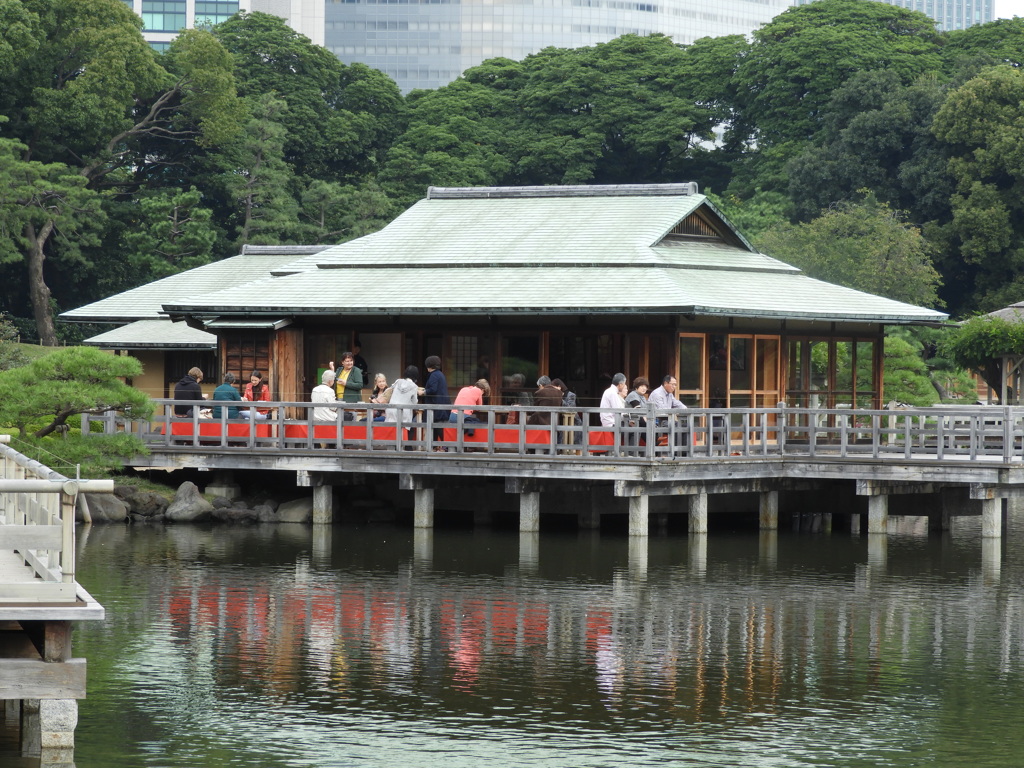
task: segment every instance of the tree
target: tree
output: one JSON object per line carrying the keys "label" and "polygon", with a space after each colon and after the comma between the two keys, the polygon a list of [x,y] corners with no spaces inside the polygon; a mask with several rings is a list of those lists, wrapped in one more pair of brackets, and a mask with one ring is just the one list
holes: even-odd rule
{"label": "tree", "polygon": [[[0,91],[0,114],[9,119],[5,132],[22,143],[20,161],[40,164],[33,172],[52,187],[48,199],[62,198],[62,227],[51,221],[26,224],[20,235],[39,338],[47,346],[57,343],[44,260],[82,259],[85,229],[79,229],[74,237],[58,237],[68,229],[70,211],[79,211],[85,222],[84,194],[70,176],[80,175],[87,190],[127,194],[161,174],[171,161],[157,149],[220,143],[236,131],[241,108],[234,92],[230,58],[208,32],[188,29],[176,39],[162,65],[141,35],[141,22],[122,1],[109,0],[0,0],[0,18],[16,21],[9,27],[0,26],[0,62],[5,85]],[[89,216],[95,224],[101,218],[98,213]]]}
{"label": "tree", "polygon": [[753,43],[736,70],[738,128],[762,147],[789,141],[809,141],[822,127],[822,111],[837,88],[857,72],[883,69],[894,73],[902,84],[909,84],[923,74],[941,71],[940,34],[935,30],[934,21],[924,14],[881,3],[858,0],[821,0],[807,5],[790,8],[753,33]]}
{"label": "tree", "polygon": [[110,410],[119,411],[140,419],[148,418],[152,412],[152,405],[145,394],[123,382],[121,378],[137,376],[142,373],[141,363],[133,357],[117,356],[89,347],[69,347],[52,352],[22,367],[0,372],[0,423],[17,427],[22,438],[32,429],[33,437],[42,438],[65,426],[70,417],[82,414],[100,414]]}
{"label": "tree", "polygon": [[27,264],[29,294],[40,339],[44,345],[54,346],[56,342],[50,291],[44,276],[44,265],[55,238],[59,238],[62,256],[66,260],[77,257],[83,244],[96,241],[96,229],[104,220],[98,194],[86,188],[86,179],[60,163],[47,164],[20,159],[26,150],[25,144],[0,138],[0,262],[23,261]]}
{"label": "tree", "polygon": [[979,373],[993,392],[1001,393],[1004,372],[1002,361],[1004,356],[1024,356],[1024,322],[1010,322],[1001,318],[982,315],[972,317],[948,334],[939,344],[940,353],[954,361],[959,366]]}
{"label": "tree", "polygon": [[401,129],[404,103],[397,86],[385,74],[360,64],[346,66],[330,51],[291,29],[282,19],[263,13],[239,13],[213,29],[213,33],[233,55],[240,94],[249,99],[271,94],[287,103],[288,109],[281,112],[280,121],[286,131],[282,157],[293,169],[297,176],[340,182],[360,180],[379,166],[382,155]]}
{"label": "tree", "polygon": [[947,146],[950,158],[948,167],[957,184],[951,199],[952,218],[936,230],[936,238],[962,270],[959,277],[963,286],[960,308],[992,309],[1014,303],[1024,294],[1024,205],[1019,191],[1024,180],[1024,136],[1019,129],[1024,119],[1024,73],[1008,65],[986,68],[977,76],[950,92],[935,116],[933,127],[936,137]]}
{"label": "tree", "polygon": [[0,314],[0,372],[25,365],[28,361],[27,357],[17,344],[19,335],[15,326],[6,316]]}
{"label": "tree", "polygon": [[282,158],[287,131],[278,119],[287,109],[287,104],[269,93],[256,100],[252,117],[246,127],[245,136],[236,148],[234,154],[236,162],[225,176],[225,183],[236,206],[235,221],[239,245],[250,243],[274,244],[291,239],[298,231],[298,205],[291,191],[294,180],[292,169]]}
{"label": "tree", "polygon": [[901,213],[878,201],[872,193],[866,193],[861,202],[837,204],[810,222],[767,230],[756,239],[757,245],[772,256],[801,268],[813,277],[867,292],[914,304],[933,306],[938,303],[937,288],[940,278],[932,265],[929,245],[918,228],[905,222]]}
{"label": "tree", "polygon": [[933,77],[926,77],[908,86],[903,86],[895,74],[883,69],[853,75],[833,95],[822,115],[822,128],[814,145],[806,147],[786,165],[789,192],[799,219],[809,221],[834,202],[858,200],[860,188],[869,188],[880,199],[898,209],[907,211],[911,221],[920,226],[927,222],[949,218],[949,198],[953,191],[953,181],[947,169],[947,154],[931,131],[932,121],[946,94],[946,88]]}
{"label": "tree", "polygon": [[142,281],[162,277],[209,263],[216,235],[211,225],[211,212],[200,205],[202,195],[193,187],[187,191],[163,190],[137,196],[134,202],[136,224],[123,232],[124,253]]}
{"label": "tree", "polygon": [[915,407],[927,407],[935,404],[941,400],[929,376],[926,365],[913,345],[905,339],[894,336],[886,336],[884,344],[884,363],[883,386],[886,400],[894,400]]}

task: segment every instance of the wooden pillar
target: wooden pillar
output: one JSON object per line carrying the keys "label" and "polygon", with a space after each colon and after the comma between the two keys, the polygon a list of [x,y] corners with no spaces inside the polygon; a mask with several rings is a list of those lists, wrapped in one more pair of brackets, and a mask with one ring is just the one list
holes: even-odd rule
{"label": "wooden pillar", "polygon": [[649,496],[645,495],[633,496],[629,497],[629,535],[647,537],[649,529]]}
{"label": "wooden pillar", "polygon": [[530,533],[539,531],[540,497],[540,493],[536,491],[519,493],[520,505],[519,530],[522,533]]}
{"label": "wooden pillar", "polygon": [[334,521],[333,486],[321,484],[313,486],[313,502],[312,521],[314,525],[331,525]]}
{"label": "wooden pillar", "polygon": [[887,528],[888,515],[887,508],[888,496],[883,494],[868,496],[868,533],[887,533]]}
{"label": "wooden pillar", "polygon": [[688,529],[690,534],[706,534],[708,531],[708,496],[706,492],[701,493],[689,496],[689,502]]}
{"label": "wooden pillar", "polygon": [[778,530],[778,518],[779,496],[777,490],[759,493],[759,508],[760,530]]}
{"label": "wooden pillar", "polygon": [[980,499],[982,510],[982,537],[989,538],[1000,538],[1002,535],[1002,498]]}
{"label": "wooden pillar", "polygon": [[434,489],[430,488],[418,488],[414,490],[414,528],[432,528],[434,524]]}

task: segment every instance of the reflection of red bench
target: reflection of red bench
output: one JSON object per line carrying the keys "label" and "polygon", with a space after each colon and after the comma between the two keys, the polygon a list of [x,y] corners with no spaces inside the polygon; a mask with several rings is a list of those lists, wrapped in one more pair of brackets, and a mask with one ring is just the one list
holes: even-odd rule
{"label": "reflection of red bench", "polygon": [[[314,424],[313,429],[313,439],[319,442],[337,441],[338,433],[337,424]],[[367,427],[363,425],[354,425],[346,424],[343,428],[343,441],[348,442],[354,442],[365,441],[367,436]],[[394,442],[396,438],[396,426],[374,425],[372,431],[372,437],[374,441],[389,441]],[[307,424],[302,423],[294,424],[285,424],[283,436],[287,439],[306,439],[309,433]],[[407,439],[407,430],[403,429],[403,437]]]}
{"label": "reflection of red bench", "polygon": [[[214,438],[218,440],[222,437],[221,422],[217,420],[201,419],[198,423],[200,437]],[[226,422],[227,438],[249,438],[251,424],[247,421],[240,422]],[[171,435],[175,436],[192,438],[194,434],[193,429],[193,422],[189,421],[181,422],[171,422]],[[271,424],[256,422],[254,426],[255,437],[271,438]],[[162,426],[160,434],[166,434]]]}

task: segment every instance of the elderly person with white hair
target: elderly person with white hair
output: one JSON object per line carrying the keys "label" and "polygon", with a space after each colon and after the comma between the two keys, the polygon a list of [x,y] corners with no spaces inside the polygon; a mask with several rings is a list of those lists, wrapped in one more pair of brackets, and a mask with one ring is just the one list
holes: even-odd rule
{"label": "elderly person with white hair", "polygon": [[[334,370],[325,370],[322,375],[321,384],[313,388],[310,400],[314,403],[334,403],[337,399],[334,387],[336,376]],[[313,420],[318,421],[334,422],[337,417],[337,409],[333,407],[313,407]]]}
{"label": "elderly person with white hair", "polygon": [[[600,406],[603,409],[625,409],[625,395],[627,394],[626,377],[624,373],[616,373],[613,377],[610,387],[603,394]],[[607,427],[615,426],[618,415],[614,410],[602,411],[600,417],[602,426]]]}

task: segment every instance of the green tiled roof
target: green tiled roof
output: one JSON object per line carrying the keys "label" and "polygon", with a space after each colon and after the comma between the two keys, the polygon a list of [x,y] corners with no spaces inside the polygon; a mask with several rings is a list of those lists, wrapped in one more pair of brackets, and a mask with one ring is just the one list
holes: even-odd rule
{"label": "green tiled roof", "polygon": [[298,258],[269,270],[273,277],[214,290],[198,282],[164,302],[165,312],[227,317],[506,314],[686,314],[907,323],[942,321],[945,314],[813,280],[794,268],[758,252],[726,222],[704,196],[685,192],[681,185],[642,187],[483,188],[475,190],[435,190],[380,232]]}
{"label": "green tiled roof", "polygon": [[322,249],[322,246],[247,246],[242,254],[161,279],[61,314],[60,319],[75,322],[115,322],[122,323],[140,319],[161,317],[161,307],[164,302],[199,292],[215,291],[265,278],[276,267]]}
{"label": "green tiled roof", "polygon": [[83,344],[113,349],[216,349],[216,338],[214,334],[193,328],[182,322],[173,322],[167,318],[136,321],[84,340]]}

